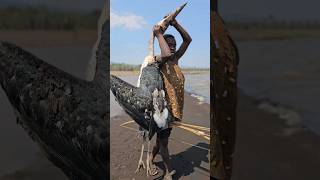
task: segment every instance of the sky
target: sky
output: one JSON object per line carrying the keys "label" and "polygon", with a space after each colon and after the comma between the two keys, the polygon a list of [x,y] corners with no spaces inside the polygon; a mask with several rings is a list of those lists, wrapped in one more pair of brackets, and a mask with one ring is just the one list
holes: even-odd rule
{"label": "sky", "polygon": [[[141,64],[148,52],[148,43],[152,27],[157,23],[167,14],[186,2],[188,3],[186,6],[176,19],[186,30],[192,38],[192,41],[184,56],[180,59],[179,64],[182,67],[210,67],[210,38],[209,34],[210,30],[210,15],[209,11],[210,7],[209,0],[191,0],[187,1],[177,0],[173,1],[155,0],[132,0],[128,1],[120,0],[111,0],[111,55],[111,62],[118,63],[137,64]],[[177,41],[177,50],[183,40],[179,34],[173,27],[169,27],[166,32],[174,35]],[[156,54],[160,54],[159,46],[157,41],[155,41],[155,50]]]}

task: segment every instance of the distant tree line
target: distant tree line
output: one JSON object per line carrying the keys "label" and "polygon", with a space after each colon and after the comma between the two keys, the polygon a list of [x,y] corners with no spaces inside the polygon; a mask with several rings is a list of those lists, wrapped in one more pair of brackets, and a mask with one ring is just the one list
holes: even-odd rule
{"label": "distant tree line", "polygon": [[111,63],[110,69],[113,71],[139,71],[141,66],[142,65],[134,65],[122,63]]}
{"label": "distant tree line", "polygon": [[49,29],[60,30],[89,29],[96,29],[97,25],[97,21],[100,14],[99,9],[91,12],[71,12],[52,10],[45,7],[12,7],[0,8],[0,30],[5,30],[24,29],[37,30],[41,29],[45,30]]}

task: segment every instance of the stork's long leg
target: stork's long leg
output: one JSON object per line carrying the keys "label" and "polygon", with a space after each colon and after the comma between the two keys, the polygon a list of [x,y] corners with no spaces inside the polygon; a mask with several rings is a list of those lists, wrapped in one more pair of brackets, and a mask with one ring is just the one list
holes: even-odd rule
{"label": "stork's long leg", "polygon": [[139,158],[138,166],[135,172],[135,173],[139,172],[142,167],[144,170],[145,166],[145,165],[142,159],[144,151],[144,139],[143,141],[141,151],[140,160]]}
{"label": "stork's long leg", "polygon": [[147,162],[147,177],[150,175],[152,175],[150,161],[149,162],[150,156],[150,141],[151,140],[147,139],[148,148],[147,149],[147,159],[146,164]]}

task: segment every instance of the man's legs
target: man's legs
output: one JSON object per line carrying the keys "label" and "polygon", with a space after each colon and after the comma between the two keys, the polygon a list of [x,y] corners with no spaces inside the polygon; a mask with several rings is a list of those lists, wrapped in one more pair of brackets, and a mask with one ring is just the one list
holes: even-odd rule
{"label": "man's legs", "polygon": [[146,160],[149,161],[150,166],[149,166],[151,170],[151,174],[149,175],[156,175],[158,172],[157,168],[154,164],[154,160],[155,156],[159,153],[160,147],[160,139],[157,135],[156,143],[155,146],[154,146],[150,156],[148,157],[150,158]]}
{"label": "man's legs", "polygon": [[[172,176],[174,173],[172,170],[171,163],[170,165],[169,152],[168,147],[169,137],[171,133],[171,128],[170,128],[163,130],[157,134],[156,144],[153,148],[152,153],[150,160],[150,163],[155,169],[156,167],[153,162],[155,157],[159,152],[159,150],[165,166],[166,170],[166,175]],[[172,175],[169,175],[170,174]]]}
{"label": "man's legs", "polygon": [[160,139],[157,135],[156,142],[156,143],[154,147],[153,147],[151,159],[151,163],[153,164],[155,156],[159,153],[160,147]]}
{"label": "man's legs", "polygon": [[169,159],[168,141],[168,137],[160,139],[161,154],[166,170],[166,174],[170,173],[172,170],[172,169]]}

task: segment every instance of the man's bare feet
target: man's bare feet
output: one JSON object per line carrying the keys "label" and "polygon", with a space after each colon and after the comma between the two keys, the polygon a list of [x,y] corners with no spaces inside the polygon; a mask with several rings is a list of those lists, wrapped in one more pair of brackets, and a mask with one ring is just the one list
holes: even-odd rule
{"label": "man's bare feet", "polygon": [[152,158],[151,154],[148,160],[149,162],[149,175],[153,176],[157,174],[158,174],[158,168],[154,163],[152,159]]}
{"label": "man's bare feet", "polygon": [[173,170],[169,173],[168,173],[164,176],[164,180],[173,180],[172,176],[177,172],[174,170]]}

